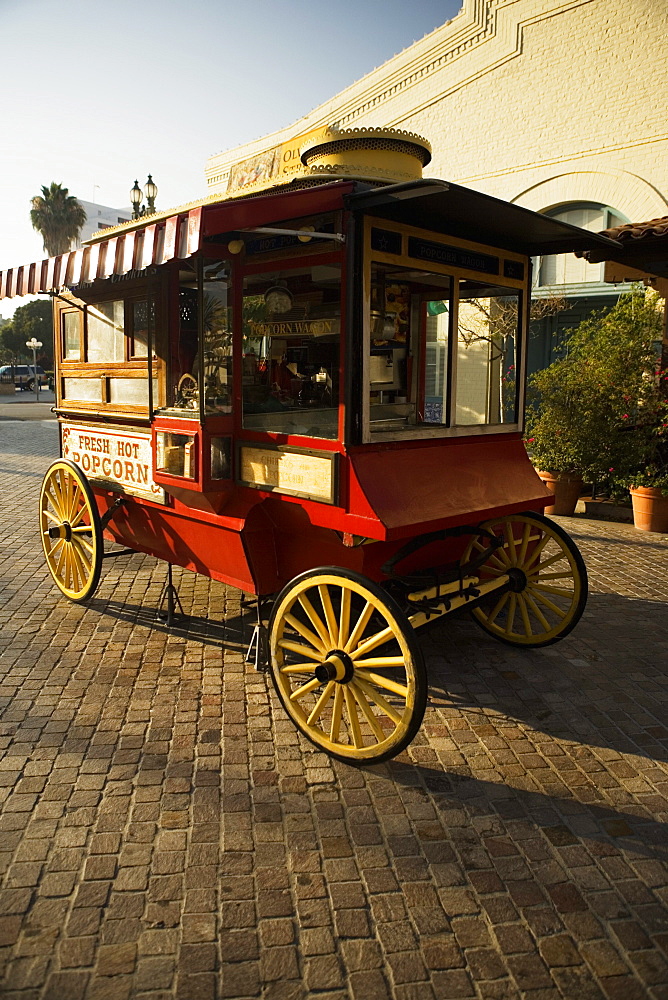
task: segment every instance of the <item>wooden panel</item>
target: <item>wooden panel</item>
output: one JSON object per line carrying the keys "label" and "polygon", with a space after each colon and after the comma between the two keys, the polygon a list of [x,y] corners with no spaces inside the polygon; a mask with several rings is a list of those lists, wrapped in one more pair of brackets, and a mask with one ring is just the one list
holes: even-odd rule
{"label": "wooden panel", "polygon": [[244,484],[272,491],[331,503],[335,502],[336,485],[335,478],[335,455],[331,453],[257,446],[241,445],[239,451],[239,480]]}

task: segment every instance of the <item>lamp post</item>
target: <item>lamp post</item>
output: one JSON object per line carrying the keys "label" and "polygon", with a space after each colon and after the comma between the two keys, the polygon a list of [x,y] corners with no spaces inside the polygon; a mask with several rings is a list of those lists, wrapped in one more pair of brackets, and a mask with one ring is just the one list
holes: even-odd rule
{"label": "lamp post", "polygon": [[[158,189],[150,173],[143,191],[143,193],[136,180],[130,192],[130,198],[132,205],[132,216],[133,220],[138,219],[143,216],[155,213],[155,201],[157,197]],[[141,204],[144,197],[146,198],[146,205]]]}
{"label": "lamp post", "polygon": [[36,362],[36,352],[44,345],[33,337],[25,343],[27,347],[33,351],[33,360],[34,382],[36,398],[36,401],[39,402],[39,381]]}

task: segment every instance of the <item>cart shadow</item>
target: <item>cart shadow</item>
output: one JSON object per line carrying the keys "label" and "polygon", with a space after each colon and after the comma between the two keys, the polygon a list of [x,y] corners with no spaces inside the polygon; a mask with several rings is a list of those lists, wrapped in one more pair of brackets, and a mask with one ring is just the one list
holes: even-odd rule
{"label": "cart shadow", "polygon": [[[423,764],[393,760],[371,769],[377,777],[413,790],[418,796],[431,801],[437,810],[445,815],[453,810],[464,810],[471,820],[486,818],[489,828],[489,838],[514,836],[505,827],[506,822],[529,823],[546,837],[553,847],[565,848],[594,843],[592,854],[603,855],[626,851],[662,862],[668,862],[668,825],[633,811],[620,811],[610,807],[552,795],[443,771]],[[473,850],[481,835],[480,827],[467,836],[465,828],[459,832],[464,854],[468,838]],[[475,868],[473,860],[470,867]]]}
{"label": "cart shadow", "polygon": [[194,614],[175,612],[171,623],[168,623],[166,612],[160,610],[159,605],[141,605],[96,598],[87,601],[87,607],[111,618],[153,631],[235,652],[241,651],[246,652],[252,636],[254,623],[253,613],[249,610],[239,615],[230,615],[220,621]]}
{"label": "cart shadow", "polygon": [[[617,546],[628,546],[637,549],[641,545],[643,550],[648,549],[654,549],[664,552],[668,551],[667,535],[659,535],[656,539],[644,536],[643,532],[637,532],[635,528],[629,525],[630,532],[636,531],[634,535],[629,534],[629,538],[624,538],[621,534],[607,535],[580,533],[569,526],[568,533],[572,540],[583,545],[593,542],[599,544],[613,544]],[[620,524],[616,522],[615,527],[619,531]]]}
{"label": "cart shadow", "polygon": [[434,623],[421,641],[427,664],[431,705],[471,713],[490,711],[552,736],[664,762],[668,761],[668,732],[661,698],[666,681],[668,640],[668,604],[625,598],[615,594],[592,594],[581,622],[562,643],[536,650],[508,646],[485,634],[468,615]]}

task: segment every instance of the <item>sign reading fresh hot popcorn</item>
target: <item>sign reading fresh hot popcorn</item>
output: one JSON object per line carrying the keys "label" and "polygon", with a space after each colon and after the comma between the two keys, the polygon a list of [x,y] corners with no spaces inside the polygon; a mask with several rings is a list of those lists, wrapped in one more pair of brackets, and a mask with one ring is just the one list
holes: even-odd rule
{"label": "sign reading fresh hot popcorn", "polygon": [[63,423],[62,428],[62,455],[76,464],[86,475],[93,482],[158,502],[165,503],[165,493],[152,479],[151,434],[135,427],[107,429],[95,424]]}

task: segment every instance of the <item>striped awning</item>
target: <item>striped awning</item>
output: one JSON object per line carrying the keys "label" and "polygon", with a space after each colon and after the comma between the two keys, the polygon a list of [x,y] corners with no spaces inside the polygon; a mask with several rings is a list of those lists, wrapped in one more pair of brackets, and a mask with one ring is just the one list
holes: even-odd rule
{"label": "striped awning", "polygon": [[188,258],[200,248],[202,228],[202,205],[185,212],[172,215],[154,222],[148,217],[143,225],[133,227],[126,232],[116,233],[109,238],[40,262],[23,265],[0,272],[0,299],[51,292],[100,279],[106,279],[166,263],[172,260]]}

